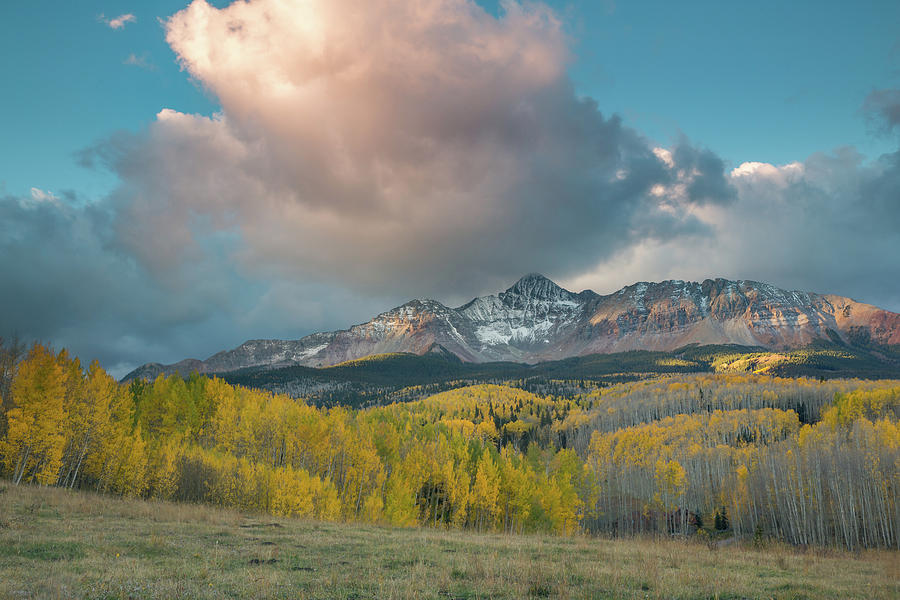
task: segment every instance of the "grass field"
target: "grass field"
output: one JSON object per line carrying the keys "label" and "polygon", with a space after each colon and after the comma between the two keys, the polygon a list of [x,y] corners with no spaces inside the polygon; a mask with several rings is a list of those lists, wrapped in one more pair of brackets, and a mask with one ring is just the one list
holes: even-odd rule
{"label": "grass field", "polygon": [[900,555],[892,551],[870,551],[857,554],[818,550],[803,551],[779,545],[756,548],[734,544],[714,549],[703,543],[678,540],[615,540],[575,537],[480,535],[452,531],[391,529],[365,525],[324,523],[274,518],[192,505],[121,499],[53,488],[17,487],[0,480],[0,598],[436,598],[880,598],[900,598]]}

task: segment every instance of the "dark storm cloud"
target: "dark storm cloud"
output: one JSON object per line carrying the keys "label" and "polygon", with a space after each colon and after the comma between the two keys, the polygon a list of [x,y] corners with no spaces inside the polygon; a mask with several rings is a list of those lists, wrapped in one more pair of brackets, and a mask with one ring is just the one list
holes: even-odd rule
{"label": "dark storm cloud", "polygon": [[[900,309],[900,261],[894,259],[900,252],[900,204],[897,200],[900,187],[900,153],[889,154],[869,163],[852,149],[840,149],[832,153],[814,155],[801,164],[800,171],[788,177],[782,187],[767,188],[737,183],[741,193],[741,206],[732,218],[748,229],[743,235],[744,257],[733,256],[735,264],[744,263],[744,268],[772,277],[783,284],[820,292],[837,293],[896,310]],[[755,179],[758,184],[768,176],[760,172]],[[752,264],[751,256],[757,256],[757,264]]]}
{"label": "dark storm cloud", "polygon": [[843,295],[895,311],[900,311],[900,213],[900,152],[887,154],[870,163],[849,147],[829,153],[818,153],[801,162],[779,166],[763,163],[743,163],[727,177],[738,192],[732,204],[704,207],[699,216],[709,229],[711,235],[660,243],[652,240],[635,245],[621,255],[576,280],[577,284],[608,291],[637,279],[701,279],[718,276],[766,281],[785,288]]}
{"label": "dark storm cloud", "polygon": [[131,364],[179,340],[178,327],[188,327],[209,320],[208,311],[220,290],[211,290],[200,281],[190,294],[173,293],[154,284],[134,258],[118,250],[112,226],[114,216],[106,205],[81,205],[72,196],[59,198],[34,189],[30,198],[5,197],[0,200],[0,270],[4,292],[0,297],[0,335],[8,336],[17,334],[28,340],[39,340],[76,349],[85,359],[99,358],[110,368],[120,363]]}
{"label": "dark storm cloud", "polygon": [[[255,336],[294,336],[346,324],[346,319],[363,319],[371,308],[345,292],[313,285],[288,282],[260,285],[208,260],[181,266],[186,277],[158,279],[143,267],[139,259],[128,252],[114,226],[117,217],[109,202],[90,206],[66,193],[60,198],[35,189],[29,197],[0,196],[0,322],[0,338],[19,337],[69,348],[86,361],[97,358],[118,376],[147,360],[175,361],[190,355],[204,358],[215,351]],[[345,312],[339,315],[330,314],[326,307],[337,302]],[[373,298],[375,302],[389,303],[394,298]]]}
{"label": "dark storm cloud", "polygon": [[736,197],[735,191],[727,177],[724,161],[713,152],[707,149],[698,149],[684,141],[674,148],[672,155],[676,169],[693,174],[686,189],[687,195],[691,202],[699,204],[721,204],[733,201]]}

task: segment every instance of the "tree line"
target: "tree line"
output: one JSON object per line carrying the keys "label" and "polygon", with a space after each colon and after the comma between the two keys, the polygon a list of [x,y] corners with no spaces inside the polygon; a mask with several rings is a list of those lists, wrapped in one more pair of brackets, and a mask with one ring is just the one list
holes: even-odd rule
{"label": "tree line", "polygon": [[644,532],[691,536],[699,529],[727,529],[738,535],[770,536],[796,543],[864,547],[898,547],[900,471],[900,382],[819,381],[747,375],[680,375],[595,389],[584,386],[575,397],[545,396],[507,385],[471,385],[412,401],[358,410],[342,407],[318,408],[287,396],[231,385],[217,378],[165,376],[121,386],[95,362],[84,369],[78,359],[36,344],[26,353],[6,347],[0,358],[0,471],[10,481],[96,490],[104,493],[206,503],[287,516],[515,533],[535,531],[627,535]]}

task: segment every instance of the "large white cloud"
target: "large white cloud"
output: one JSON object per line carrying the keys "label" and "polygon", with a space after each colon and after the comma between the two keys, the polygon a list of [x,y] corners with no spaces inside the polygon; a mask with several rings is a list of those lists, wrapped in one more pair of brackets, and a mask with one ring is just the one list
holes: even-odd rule
{"label": "large white cloud", "polygon": [[[673,149],[674,163],[662,161],[644,139],[614,118],[603,117],[592,99],[577,99],[567,76],[568,42],[554,14],[544,6],[506,3],[504,17],[495,18],[466,0],[376,0],[254,0],[219,9],[199,0],[166,21],[167,40],[186,70],[221,101],[222,113],[211,118],[163,110],[144,138],[122,148],[109,159],[124,181],[118,227],[131,250],[164,278],[171,279],[181,262],[196,262],[211,237],[232,234],[229,260],[246,276],[330,281],[371,292],[415,284],[419,293],[444,294],[465,284],[471,290],[502,283],[524,271],[577,272],[638,239],[662,239],[703,229],[687,208],[692,204],[727,202],[732,197],[717,156],[684,143]],[[678,194],[652,194],[653,188],[676,190]]]}

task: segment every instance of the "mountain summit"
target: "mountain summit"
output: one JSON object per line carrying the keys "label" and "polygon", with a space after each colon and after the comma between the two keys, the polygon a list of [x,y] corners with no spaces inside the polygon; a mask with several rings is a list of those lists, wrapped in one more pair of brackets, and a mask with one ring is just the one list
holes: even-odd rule
{"label": "mountain summit", "polygon": [[606,296],[588,290],[573,294],[539,273],[525,275],[503,293],[476,298],[455,309],[433,300],[414,300],[383,313],[368,322],[341,331],[318,333],[296,340],[251,340],[232,350],[220,352],[204,361],[189,359],[172,365],[148,364],[133,371],[124,379],[147,378],[178,372],[224,373],[252,367],[273,368],[296,365],[322,367],[385,352],[432,353],[435,348],[469,362],[511,361],[532,363],[596,353],[608,353],[632,350],[671,350],[689,344],[736,344],[777,350],[798,348],[820,339],[831,343],[900,345],[900,315],[843,297],[785,290],[764,283],[710,278],[700,283],[675,280],[636,283]]}
{"label": "mountain summit", "polygon": [[530,298],[547,300],[572,295],[572,294],[541,274],[531,273],[524,276],[499,296],[521,296],[526,298]]}

